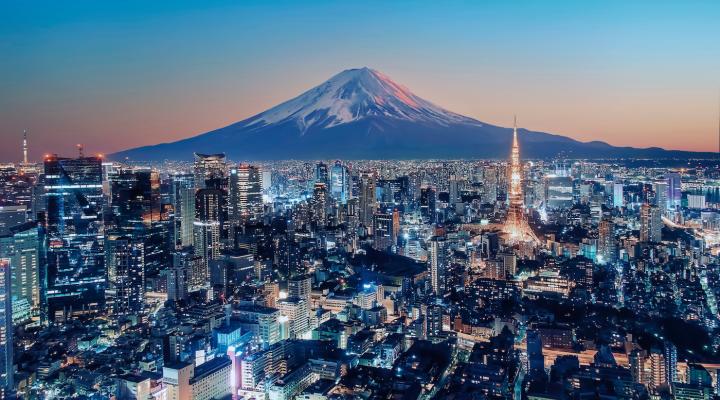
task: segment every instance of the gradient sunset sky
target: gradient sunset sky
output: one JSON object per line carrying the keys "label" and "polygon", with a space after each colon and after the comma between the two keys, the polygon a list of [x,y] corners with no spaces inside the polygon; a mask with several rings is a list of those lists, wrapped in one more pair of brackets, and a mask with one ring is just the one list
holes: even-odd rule
{"label": "gradient sunset sky", "polygon": [[602,140],[614,145],[706,151],[718,150],[718,110],[720,99],[720,1],[426,1],[229,1],[9,1],[0,4],[0,161],[18,161],[23,128],[30,130],[31,158],[38,159],[45,153],[75,155],[75,143],[83,143],[89,153],[107,153],[136,146],[176,140],[239,121],[295,96],[344,69],[367,66],[383,72],[418,95],[452,111],[506,127],[517,113],[521,127],[569,136],[581,140]]}

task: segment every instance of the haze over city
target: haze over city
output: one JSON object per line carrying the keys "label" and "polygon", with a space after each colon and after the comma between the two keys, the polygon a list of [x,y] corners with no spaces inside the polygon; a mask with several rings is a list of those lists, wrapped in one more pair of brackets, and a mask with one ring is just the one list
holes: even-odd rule
{"label": "haze over city", "polygon": [[717,150],[718,99],[720,56],[718,48],[720,4],[713,1],[683,2],[455,2],[304,2],[301,7],[288,2],[229,2],[117,3],[83,1],[66,4],[51,2],[6,2],[0,14],[0,51],[7,56],[0,63],[0,136],[6,144],[0,150],[0,160],[16,161],[23,129],[29,130],[31,160],[48,153],[74,154],[77,142],[93,153],[110,153],[124,149],[182,139],[240,121],[299,94],[344,69],[367,66],[382,71],[426,99],[449,110],[495,125],[508,127],[514,114],[520,115],[523,128],[559,134],[583,141],[600,140],[619,146],[649,147],[710,152]]}

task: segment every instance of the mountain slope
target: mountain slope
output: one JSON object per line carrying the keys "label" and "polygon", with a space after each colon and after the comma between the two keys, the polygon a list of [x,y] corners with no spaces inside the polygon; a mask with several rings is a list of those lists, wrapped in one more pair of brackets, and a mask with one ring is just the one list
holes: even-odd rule
{"label": "mountain slope", "polygon": [[[310,159],[336,158],[357,159],[459,158],[506,158],[509,154],[511,135],[511,129],[494,126],[451,112],[415,95],[380,72],[367,68],[345,70],[323,83],[288,101],[247,119],[210,132],[179,141],[127,150],[111,155],[112,159],[146,160],[189,159],[194,152],[209,153],[225,152],[229,158],[237,160]],[[611,157],[679,157],[702,156],[697,153],[670,151],[657,148],[641,149],[614,147],[602,142],[580,142],[563,136],[519,130],[522,158],[545,158],[563,154],[569,157],[588,158]]]}

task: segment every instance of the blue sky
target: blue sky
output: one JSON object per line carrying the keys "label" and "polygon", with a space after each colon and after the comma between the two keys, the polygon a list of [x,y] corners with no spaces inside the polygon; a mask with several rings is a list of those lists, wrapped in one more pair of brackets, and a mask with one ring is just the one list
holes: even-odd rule
{"label": "blue sky", "polygon": [[0,134],[0,160],[14,160],[20,153],[11,145],[21,137],[22,128],[30,128],[32,157],[48,152],[67,154],[80,142],[91,151],[106,152],[190,136],[246,118],[318,84],[343,69],[366,66],[378,69],[423,97],[446,108],[493,124],[509,125],[513,114],[518,114],[522,127],[563,134],[582,140],[604,140],[613,144],[699,150],[717,150],[717,126],[720,89],[720,1],[649,2],[595,1],[553,2],[429,1],[363,2],[309,1],[176,2],[104,1],[45,2],[7,1],[0,5]]}

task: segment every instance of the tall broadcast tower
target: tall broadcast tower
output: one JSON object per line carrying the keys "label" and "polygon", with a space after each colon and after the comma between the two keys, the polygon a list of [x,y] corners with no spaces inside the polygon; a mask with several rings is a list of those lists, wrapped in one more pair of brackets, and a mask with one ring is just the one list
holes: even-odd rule
{"label": "tall broadcast tower", "polygon": [[522,180],[522,168],[520,160],[517,126],[517,120],[515,116],[514,122],[513,135],[510,164],[510,174],[509,207],[504,229],[510,243],[526,242],[530,241],[537,242],[538,240],[534,233],[528,224],[524,214]]}
{"label": "tall broadcast tower", "polygon": [[27,136],[27,132],[26,128],[23,132],[23,164],[26,165],[28,164],[28,147]]}

